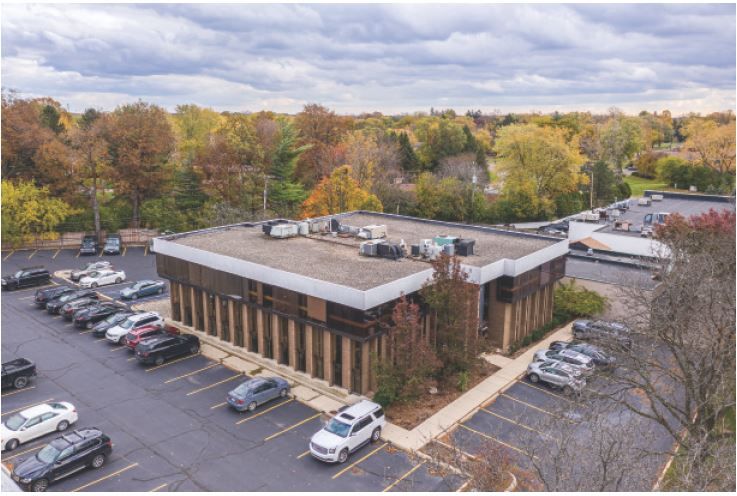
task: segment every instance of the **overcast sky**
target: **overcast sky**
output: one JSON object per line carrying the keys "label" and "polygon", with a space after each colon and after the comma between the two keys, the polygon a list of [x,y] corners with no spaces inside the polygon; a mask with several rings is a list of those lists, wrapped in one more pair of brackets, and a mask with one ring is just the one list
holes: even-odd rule
{"label": "overcast sky", "polygon": [[107,109],[140,99],[173,109],[177,104],[194,103],[220,110],[242,111],[266,109],[294,113],[306,103],[318,102],[342,113],[372,112],[400,113],[442,108],[514,111],[590,110],[596,112],[616,106],[628,112],[669,109],[675,114],[735,109],[735,5],[469,5],[223,5],[187,4],[145,5],[40,5],[6,4],[2,6],[2,87],[18,90],[22,96],[52,96],[75,112],[91,106]]}

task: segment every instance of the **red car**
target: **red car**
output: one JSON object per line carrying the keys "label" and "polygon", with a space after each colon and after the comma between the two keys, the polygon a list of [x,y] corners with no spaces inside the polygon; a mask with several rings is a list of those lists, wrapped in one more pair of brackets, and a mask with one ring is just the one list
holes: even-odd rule
{"label": "red car", "polygon": [[135,347],[143,340],[152,337],[165,334],[174,335],[179,335],[180,333],[179,329],[170,325],[165,325],[164,327],[157,325],[147,325],[129,332],[126,336],[125,341],[130,350],[135,350]]}

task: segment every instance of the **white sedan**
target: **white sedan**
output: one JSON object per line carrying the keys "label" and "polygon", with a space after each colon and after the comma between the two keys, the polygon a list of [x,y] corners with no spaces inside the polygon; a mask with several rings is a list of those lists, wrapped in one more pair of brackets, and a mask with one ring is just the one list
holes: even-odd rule
{"label": "white sedan", "polygon": [[90,273],[81,279],[79,285],[82,288],[94,288],[105,285],[114,284],[118,284],[126,280],[126,275],[124,271],[110,270],[98,270]]}
{"label": "white sedan", "polygon": [[55,431],[62,432],[78,420],[78,415],[74,406],[67,402],[51,402],[37,405],[12,415],[0,425],[0,442],[3,450],[9,451],[15,449],[18,445],[40,437]]}

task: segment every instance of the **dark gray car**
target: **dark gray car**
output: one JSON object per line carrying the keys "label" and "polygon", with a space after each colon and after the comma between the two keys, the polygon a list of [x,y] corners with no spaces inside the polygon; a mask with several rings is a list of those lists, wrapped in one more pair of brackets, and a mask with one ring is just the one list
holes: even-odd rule
{"label": "dark gray car", "polygon": [[595,340],[619,344],[627,348],[632,347],[632,340],[630,328],[624,324],[600,320],[596,321],[584,320],[575,320],[572,326],[574,338],[586,340]]}

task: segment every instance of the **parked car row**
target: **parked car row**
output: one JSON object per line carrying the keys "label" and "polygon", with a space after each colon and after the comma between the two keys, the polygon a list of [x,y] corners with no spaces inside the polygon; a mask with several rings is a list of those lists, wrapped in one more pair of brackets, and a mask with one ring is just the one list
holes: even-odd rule
{"label": "parked car row", "polygon": [[533,383],[541,382],[556,388],[562,389],[565,394],[579,393],[586,385],[586,378],[592,375],[596,367],[607,368],[613,367],[616,363],[616,358],[610,353],[595,344],[579,341],[578,339],[611,343],[628,348],[632,347],[632,340],[629,329],[626,325],[614,322],[579,320],[573,323],[573,333],[576,340],[572,342],[558,341],[551,343],[548,350],[539,350],[535,352],[533,362],[529,364],[526,374],[528,379]]}
{"label": "parked car row", "polygon": [[[121,254],[121,250],[122,244],[120,234],[110,234],[105,237],[102,253],[106,255],[117,255]],[[96,236],[92,235],[85,235],[81,243],[79,251],[80,255],[95,255],[98,253],[99,247]]]}

